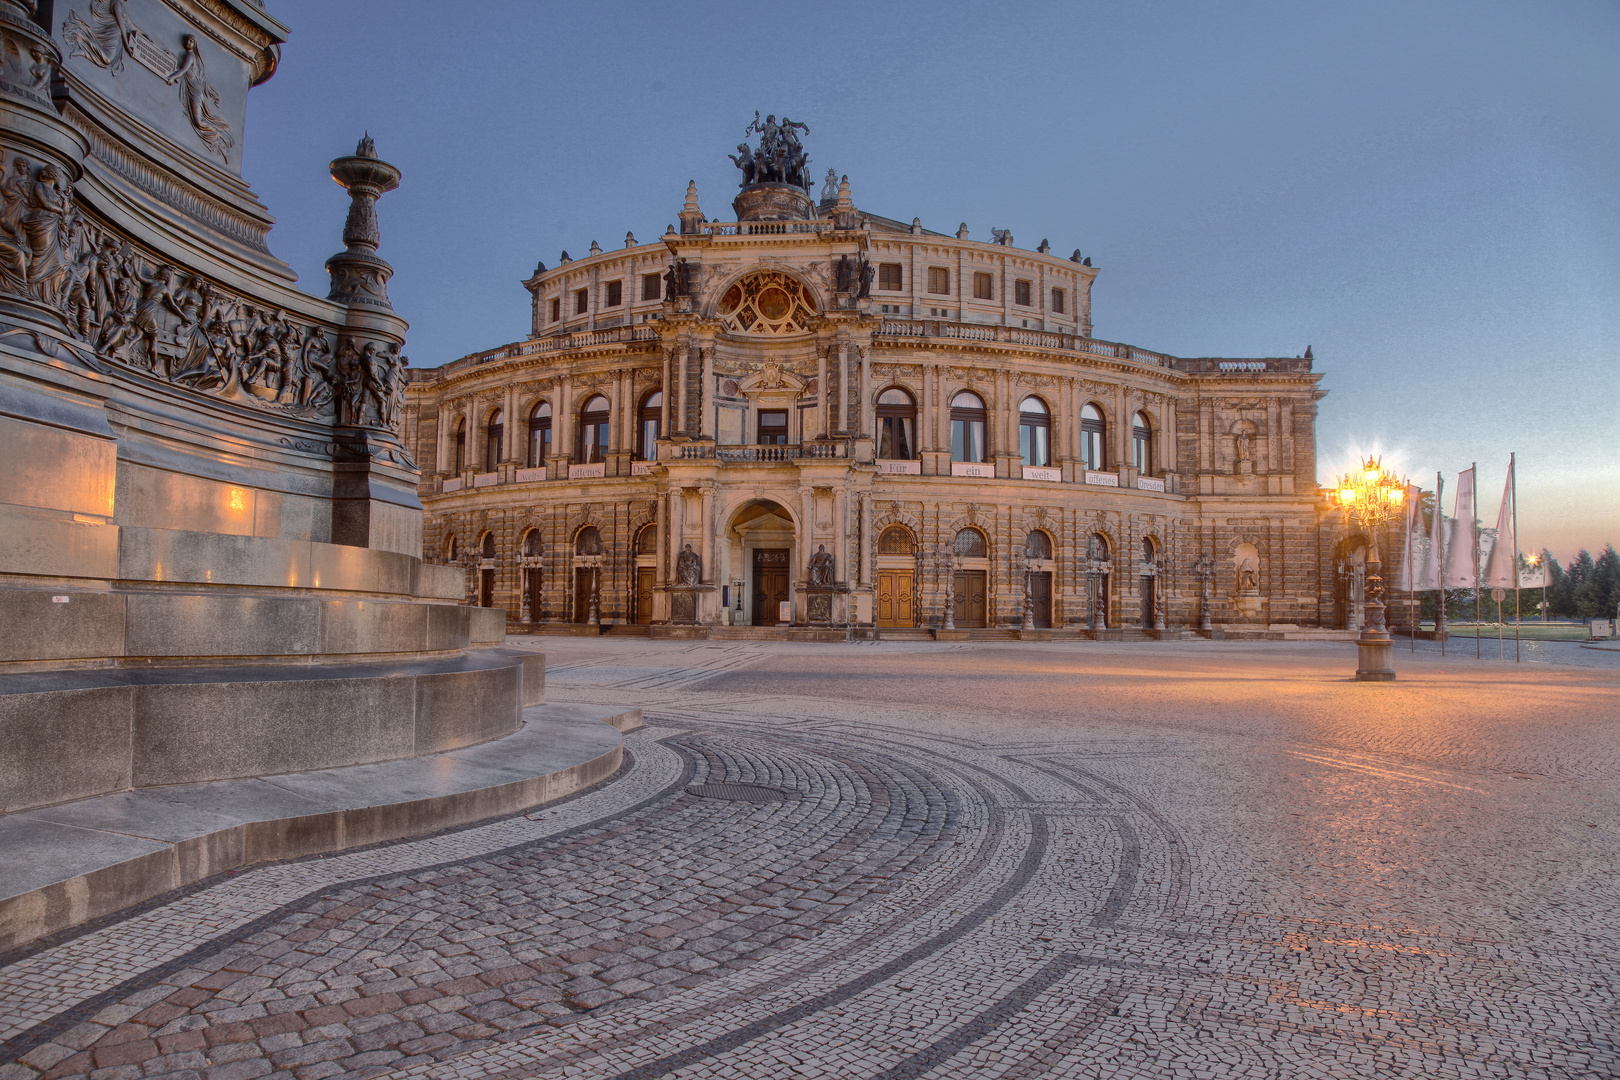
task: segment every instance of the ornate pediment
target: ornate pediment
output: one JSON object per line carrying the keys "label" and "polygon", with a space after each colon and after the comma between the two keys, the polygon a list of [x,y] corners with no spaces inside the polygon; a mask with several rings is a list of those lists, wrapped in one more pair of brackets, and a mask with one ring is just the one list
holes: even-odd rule
{"label": "ornate pediment", "polygon": [[774,361],[765,361],[738,382],[739,392],[748,396],[769,393],[790,395],[796,397],[803,393],[809,381]]}

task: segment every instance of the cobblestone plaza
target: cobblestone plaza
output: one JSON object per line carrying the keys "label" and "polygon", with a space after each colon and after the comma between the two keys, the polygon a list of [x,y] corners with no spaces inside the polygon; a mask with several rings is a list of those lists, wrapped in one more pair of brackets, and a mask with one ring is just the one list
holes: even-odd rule
{"label": "cobblestone plaza", "polygon": [[573,638],[547,641],[550,686],[572,700],[645,709],[619,776],[568,800],[458,831],[338,855],[243,869],[0,958],[0,1078],[618,1077],[1614,1076],[1620,1069],[1615,973],[1616,701],[1620,656],[1592,652],[1588,668],[1410,655],[1396,684],[1350,683],[1345,645],[1322,643],[715,643]]}

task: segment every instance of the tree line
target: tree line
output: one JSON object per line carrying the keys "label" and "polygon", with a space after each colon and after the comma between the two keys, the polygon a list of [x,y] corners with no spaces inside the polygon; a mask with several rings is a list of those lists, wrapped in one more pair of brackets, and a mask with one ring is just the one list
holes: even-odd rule
{"label": "tree line", "polygon": [[1596,559],[1584,548],[1564,567],[1545,548],[1541,554],[1549,576],[1545,591],[1549,615],[1584,619],[1597,618],[1615,618],[1620,602],[1620,555],[1613,544],[1608,544]]}

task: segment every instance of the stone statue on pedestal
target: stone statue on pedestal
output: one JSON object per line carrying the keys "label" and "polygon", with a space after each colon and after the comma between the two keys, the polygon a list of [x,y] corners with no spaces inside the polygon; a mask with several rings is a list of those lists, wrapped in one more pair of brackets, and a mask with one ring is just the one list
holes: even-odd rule
{"label": "stone statue on pedestal", "polygon": [[701,583],[702,571],[702,561],[701,556],[694,552],[690,544],[686,544],[683,551],[677,556],[676,573],[678,584],[685,586],[695,586]]}
{"label": "stone statue on pedestal", "polygon": [[834,578],[834,558],[832,554],[827,552],[824,545],[818,545],[818,551],[812,555],[809,564],[809,587],[832,587]]}

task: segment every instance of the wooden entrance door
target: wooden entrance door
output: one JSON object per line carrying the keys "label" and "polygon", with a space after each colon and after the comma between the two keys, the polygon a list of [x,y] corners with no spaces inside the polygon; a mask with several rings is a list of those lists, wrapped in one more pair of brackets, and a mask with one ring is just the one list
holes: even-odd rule
{"label": "wooden entrance door", "polygon": [[588,622],[590,603],[596,571],[587,567],[575,567],[574,622],[582,624]]}
{"label": "wooden entrance door", "polygon": [[1048,628],[1052,626],[1051,603],[1052,576],[1050,571],[1029,573],[1029,585],[1034,628]]}
{"label": "wooden entrance door", "polygon": [[987,623],[986,586],[986,572],[981,570],[958,571],[954,578],[953,623],[959,628],[985,627]]}
{"label": "wooden entrance door", "polygon": [[779,618],[779,605],[789,599],[789,549],[755,549],[753,557],[754,587],[752,617],[752,626],[773,626],[783,622]]}
{"label": "wooden entrance door", "polygon": [[655,567],[637,567],[636,574],[635,607],[634,618],[635,624],[648,624],[652,622],[653,608],[653,598],[655,578]]}
{"label": "wooden entrance door", "polygon": [[493,569],[485,568],[480,571],[478,606],[485,607],[493,607],[495,579],[495,573]]}
{"label": "wooden entrance door", "polygon": [[876,625],[880,627],[911,627],[915,625],[914,601],[914,570],[878,570],[877,575],[877,602]]}
{"label": "wooden entrance door", "polygon": [[1141,624],[1142,629],[1152,629],[1155,624],[1155,599],[1156,577],[1148,575],[1140,576]]}

